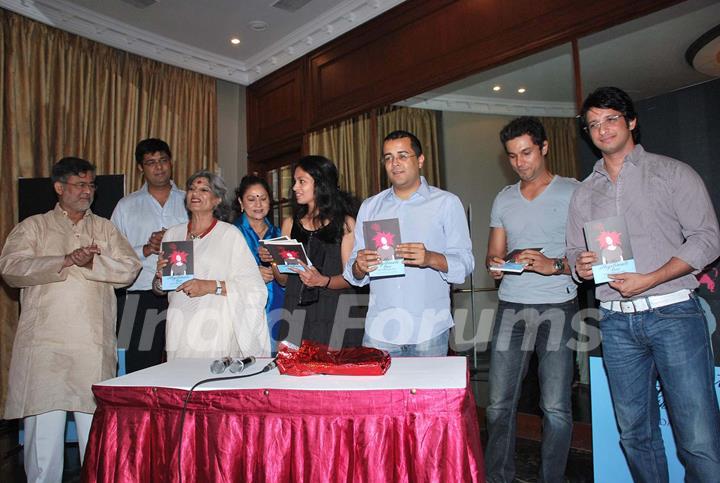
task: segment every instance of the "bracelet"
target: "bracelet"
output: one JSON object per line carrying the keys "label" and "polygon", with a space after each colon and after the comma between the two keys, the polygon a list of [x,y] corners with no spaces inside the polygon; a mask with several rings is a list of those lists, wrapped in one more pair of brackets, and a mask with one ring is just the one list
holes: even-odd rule
{"label": "bracelet", "polygon": [[332,280],[332,276],[328,276],[328,281],[325,285],[324,288],[329,288],[329,286]]}
{"label": "bracelet", "polygon": [[152,285],[158,292],[163,292],[162,287],[162,281],[160,278],[156,277],[155,276]]}

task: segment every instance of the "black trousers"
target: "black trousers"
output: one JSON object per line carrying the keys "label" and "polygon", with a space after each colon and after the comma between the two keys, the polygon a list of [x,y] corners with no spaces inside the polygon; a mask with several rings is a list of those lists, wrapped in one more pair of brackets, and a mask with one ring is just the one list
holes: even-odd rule
{"label": "black trousers", "polygon": [[116,292],[117,298],[117,325],[118,347],[126,350],[126,372],[129,373],[163,363],[165,358],[165,331],[168,302],[166,295],[159,296],[150,291],[133,291],[119,290]]}

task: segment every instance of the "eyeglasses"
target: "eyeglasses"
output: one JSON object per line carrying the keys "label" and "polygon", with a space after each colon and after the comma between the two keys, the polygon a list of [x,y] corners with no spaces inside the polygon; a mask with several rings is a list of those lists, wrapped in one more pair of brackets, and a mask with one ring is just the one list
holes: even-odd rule
{"label": "eyeglasses", "polygon": [[145,167],[154,167],[160,165],[165,165],[171,162],[172,161],[168,158],[159,158],[161,159],[147,160],[142,161],[142,165]]}
{"label": "eyeglasses", "polygon": [[82,191],[88,189],[92,191],[97,189],[97,184],[93,182],[89,183],[84,182],[74,183],[69,182],[65,182],[62,184],[69,185],[70,185]]}
{"label": "eyeglasses", "polygon": [[623,119],[623,115],[611,115],[600,121],[595,121],[591,122],[586,126],[584,128],[585,132],[598,131],[603,124],[607,124],[607,126],[615,126],[622,117]]}
{"label": "eyeglasses", "polygon": [[381,163],[389,163],[395,160],[396,159],[400,161],[407,161],[409,158],[417,156],[414,154],[410,154],[405,152],[401,152],[396,156],[391,155],[393,154],[388,154],[384,155],[381,159]]}

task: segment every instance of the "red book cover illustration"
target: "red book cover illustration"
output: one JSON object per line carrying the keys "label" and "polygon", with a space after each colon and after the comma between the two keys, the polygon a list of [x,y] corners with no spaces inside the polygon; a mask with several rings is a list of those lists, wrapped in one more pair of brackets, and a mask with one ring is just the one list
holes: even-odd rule
{"label": "red book cover illustration", "polygon": [[310,267],[312,264],[307,255],[304,245],[296,240],[285,236],[275,239],[259,241],[271,254],[279,272],[290,274],[296,274],[295,270],[302,271],[304,270],[300,262],[301,261]]}
{"label": "red book cover illustration", "polygon": [[610,282],[608,275],[612,274],[632,272],[636,271],[635,263],[632,252],[630,238],[624,216],[616,216],[595,220],[585,223],[584,230],[588,250],[596,253],[599,259],[592,267],[595,284]]}
{"label": "red book cover illustration", "polygon": [[400,227],[398,218],[375,220],[364,221],[363,226],[363,232],[366,249],[376,250],[381,260],[380,265],[368,274],[371,278],[397,276],[403,276],[405,273],[405,267],[403,259],[395,255],[395,248],[401,241]]}
{"label": "red book cover illustration", "polygon": [[168,264],[164,267],[162,275],[162,289],[166,291],[175,289],[186,281],[194,278],[193,240],[186,241],[171,241],[162,243],[161,248],[163,252],[163,256],[168,259]]}

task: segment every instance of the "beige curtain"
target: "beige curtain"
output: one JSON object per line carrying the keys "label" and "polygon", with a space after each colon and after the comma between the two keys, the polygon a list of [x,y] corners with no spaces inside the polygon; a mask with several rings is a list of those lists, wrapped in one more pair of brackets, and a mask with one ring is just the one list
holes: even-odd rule
{"label": "beige curtain", "polygon": [[548,139],[549,148],[547,158],[548,168],[552,173],[567,177],[577,178],[578,173],[577,168],[577,124],[575,118],[541,117],[540,120],[545,128]]}
{"label": "beige curtain", "polygon": [[308,154],[321,155],[333,160],[337,166],[340,178],[340,188],[350,192],[362,200],[372,195],[372,163],[378,161],[373,157],[371,135],[371,118],[370,114],[364,114],[324,129],[309,134],[307,139],[308,143]]}
{"label": "beige curtain", "polygon": [[[172,148],[175,161],[175,180],[183,184],[188,175],[201,168],[216,169],[217,134],[216,85],[214,79],[136,56],[59,30],[0,8],[0,84],[3,90],[0,114],[0,144],[2,151],[0,175],[6,185],[0,195],[0,239],[4,242],[17,217],[17,177],[49,176],[51,165],[62,157],[70,155],[86,158],[97,165],[99,174],[126,174],[126,192],[137,189],[142,181],[135,166],[133,154],[136,141],[150,136],[164,138]],[[17,292],[4,286],[0,298],[0,400],[5,401],[7,371],[17,319]]]}
{"label": "beige curtain", "polygon": [[444,183],[440,176],[441,170],[441,164],[438,141],[438,112],[431,110],[391,106],[378,111],[377,120],[377,136],[376,151],[379,155],[382,149],[382,139],[390,132],[396,130],[403,130],[408,131],[416,135],[422,144],[425,161],[421,173],[427,180],[430,185],[443,187]]}
{"label": "beige curtain", "polygon": [[422,173],[431,185],[441,186],[438,140],[438,113],[434,111],[401,107],[389,106],[356,117],[307,135],[307,154],[323,155],[334,161],[338,167],[341,187],[356,195],[362,200],[386,188],[384,169],[380,162],[383,138],[392,131],[401,129],[411,132],[419,138],[422,144],[425,157],[425,161]]}

